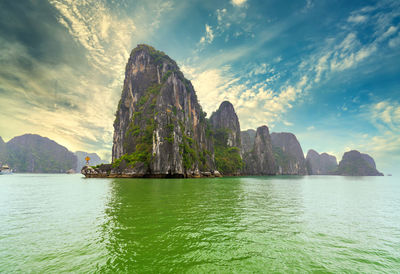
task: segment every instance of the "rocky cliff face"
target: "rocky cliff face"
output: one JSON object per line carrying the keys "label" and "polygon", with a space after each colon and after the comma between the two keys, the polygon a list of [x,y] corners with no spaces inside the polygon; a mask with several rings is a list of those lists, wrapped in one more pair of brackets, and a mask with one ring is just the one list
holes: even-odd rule
{"label": "rocky cliff face", "polygon": [[220,106],[218,110],[211,115],[209,121],[212,128],[215,156],[215,164],[218,171],[225,175],[239,175],[243,165],[240,153],[241,142],[240,137],[240,126],[239,121],[233,106],[230,102],[224,101]]}
{"label": "rocky cliff face", "polygon": [[252,149],[244,154],[243,157],[244,164],[243,173],[249,175],[275,175],[275,162],[272,150],[271,137],[267,126],[262,126],[257,128]]}
{"label": "rocky cliff face", "polygon": [[245,131],[241,131],[241,151],[242,155],[249,152],[253,149],[256,132],[255,130],[251,129]]}
{"label": "rocky cliff face", "polygon": [[76,172],[80,172],[83,167],[86,166],[86,161],[85,159],[88,155],[90,158],[89,165],[94,166],[100,165],[101,164],[105,162],[95,153],[89,153],[81,151],[76,151],[75,154],[77,158],[77,165]]}
{"label": "rocky cliff face", "polygon": [[367,154],[361,153],[361,155],[364,160],[365,161],[367,162],[369,166],[375,169],[376,169],[376,165],[374,160],[371,156]]}
{"label": "rocky cliff face", "polygon": [[367,154],[363,154],[355,150],[354,150],[344,153],[344,154],[339,164],[337,172],[335,172],[336,175],[353,176],[383,176],[383,174],[379,172],[376,168],[375,162],[372,157]]}
{"label": "rocky cliff face", "polygon": [[224,101],[220,106],[218,110],[212,114],[210,118],[210,122],[212,126],[215,131],[223,131],[226,135],[226,145],[230,147],[234,147],[241,148],[240,133],[240,127],[239,120],[232,104],[228,101]]}
{"label": "rocky cliff face", "polygon": [[320,154],[314,150],[313,151],[312,149],[308,151],[306,159],[308,171],[309,175],[329,175],[336,171],[338,165],[337,162],[336,157],[325,153]]}
{"label": "rocky cliff face", "polygon": [[271,133],[271,137],[272,145],[273,150],[278,174],[289,175],[307,175],[307,170],[306,163],[302,149],[295,135],[291,133]]}
{"label": "rocky cliff face", "polygon": [[70,169],[76,169],[77,159],[75,155],[66,148],[47,138],[32,134],[26,134],[21,136],[15,137],[6,143],[7,158],[2,161],[8,164],[13,169],[19,172],[46,173],[64,173]]}
{"label": "rocky cliff face", "polygon": [[121,172],[135,176],[197,176],[202,172],[213,172],[215,168],[213,159],[214,153],[212,138],[208,136],[206,116],[198,102],[197,97],[191,82],[186,79],[175,62],[162,52],[158,51],[148,45],[139,45],[132,52],[126,66],[124,85],[114,124],[114,132],[112,156],[114,168]]}

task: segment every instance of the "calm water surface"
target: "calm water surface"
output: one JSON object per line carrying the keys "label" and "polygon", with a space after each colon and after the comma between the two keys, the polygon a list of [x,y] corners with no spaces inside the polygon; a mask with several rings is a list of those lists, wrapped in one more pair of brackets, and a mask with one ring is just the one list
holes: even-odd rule
{"label": "calm water surface", "polygon": [[311,271],[334,272],[400,272],[400,184],[395,177],[348,178],[344,177],[256,177],[201,179],[86,179],[79,175],[51,175],[16,174],[0,177],[0,272],[226,272],[300,272]]}

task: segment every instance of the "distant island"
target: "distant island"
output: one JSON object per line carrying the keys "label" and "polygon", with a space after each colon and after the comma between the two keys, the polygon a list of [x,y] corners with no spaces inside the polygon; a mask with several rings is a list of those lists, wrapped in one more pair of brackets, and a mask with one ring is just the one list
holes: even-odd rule
{"label": "distant island", "polygon": [[88,156],[91,158],[90,163],[94,166],[105,162],[95,153],[87,153],[82,151],[78,151],[74,153],[70,151],[65,147],[48,138],[33,134],[25,134],[12,138],[6,144],[0,136],[0,168],[2,164],[8,164],[14,172],[23,173],[70,173],[79,172],[86,164],[85,157]]}
{"label": "distant island", "polygon": [[212,177],[246,175],[334,175],[375,176],[384,174],[377,171],[374,160],[369,155],[354,151],[346,152],[338,165],[335,157],[325,153],[319,154],[311,149],[305,158],[300,144],[293,133],[270,133],[267,125],[262,125],[255,130],[241,131],[240,124],[233,105],[229,101],[222,102],[219,108],[208,118],[199,103],[194,89],[190,81],[186,79],[176,63],[164,53],[142,43],[132,50],[126,68],[122,93],[115,116],[112,155],[112,163],[95,166],[85,166],[80,172],[87,177],[178,177],[182,178],[199,177]]}

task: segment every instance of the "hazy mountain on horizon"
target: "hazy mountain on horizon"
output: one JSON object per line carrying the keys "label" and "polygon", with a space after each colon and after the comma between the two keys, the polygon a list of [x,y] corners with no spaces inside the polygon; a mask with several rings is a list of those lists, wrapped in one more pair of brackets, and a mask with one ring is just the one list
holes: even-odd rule
{"label": "hazy mountain on horizon", "polygon": [[17,172],[48,173],[64,173],[70,169],[76,169],[77,160],[75,155],[65,147],[46,137],[35,134],[25,134],[20,136],[16,136],[6,143],[2,139],[0,142],[0,161],[4,164],[8,164],[11,168]]}

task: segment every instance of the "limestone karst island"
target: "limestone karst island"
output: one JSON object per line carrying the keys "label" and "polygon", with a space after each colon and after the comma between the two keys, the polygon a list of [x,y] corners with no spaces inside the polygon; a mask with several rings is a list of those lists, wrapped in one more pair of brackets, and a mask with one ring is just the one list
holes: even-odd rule
{"label": "limestone karst island", "polygon": [[261,125],[255,130],[240,131],[240,124],[233,105],[227,101],[222,102],[219,108],[208,118],[198,101],[193,85],[185,77],[174,60],[150,46],[142,44],[132,50],[126,67],[122,93],[115,116],[112,155],[112,164],[103,164],[96,166],[84,166],[80,172],[87,177],[175,177],[180,178],[234,176],[239,175],[342,175],[365,176],[381,176],[372,157],[354,150],[345,153],[339,164],[334,156],[310,150],[305,158],[300,144],[293,133],[270,133],[267,125]]}

